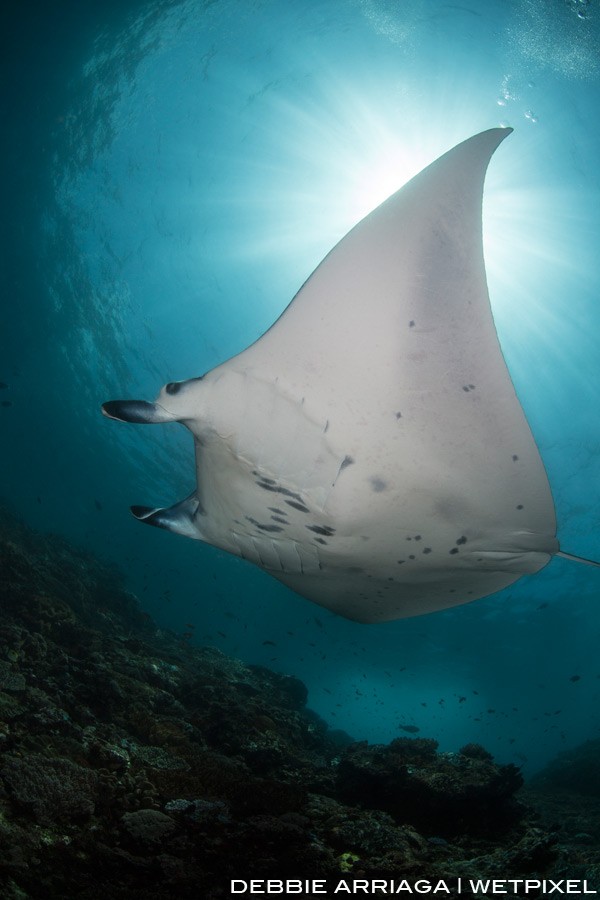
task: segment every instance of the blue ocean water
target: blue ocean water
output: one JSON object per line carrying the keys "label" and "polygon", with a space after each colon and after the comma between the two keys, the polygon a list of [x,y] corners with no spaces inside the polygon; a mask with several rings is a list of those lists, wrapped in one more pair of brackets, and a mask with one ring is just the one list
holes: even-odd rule
{"label": "blue ocean water", "polygon": [[525,0],[454,5],[432,0],[353,0],[88,3],[60,3],[12,11],[5,36],[3,282],[0,431],[3,498],[33,527],[63,534],[127,571],[128,586],[159,623],[229,653],[300,677],[309,687],[309,704],[333,727],[372,741],[390,741],[407,724],[451,751],[472,740],[532,772],[561,750],[598,735],[600,571],[556,559],[542,572],[482,601],[425,617],[369,627],[343,620],[297,596],[258,570],[213,548],[140,526],[128,513],[129,504],[167,505],[191,492],[194,480],[191,439],[181,428],[121,428],[99,416],[100,403],[113,397],[154,397],[164,382],[195,377],[250,344],[272,323],[325,254],[361,217],[442,152],[478,131],[504,123],[516,129],[491,162],[484,201],[484,235],[491,301],[503,352],[546,465],[555,498],[561,547],[582,556],[600,559],[599,292],[600,10],[596,2]]}

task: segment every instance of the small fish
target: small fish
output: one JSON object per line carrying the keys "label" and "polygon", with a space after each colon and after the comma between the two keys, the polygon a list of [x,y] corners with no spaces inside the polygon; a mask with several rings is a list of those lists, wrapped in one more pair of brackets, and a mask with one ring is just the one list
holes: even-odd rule
{"label": "small fish", "polygon": [[414,725],[402,725],[402,724],[398,726],[400,730],[412,734],[418,733],[420,730],[420,728]]}

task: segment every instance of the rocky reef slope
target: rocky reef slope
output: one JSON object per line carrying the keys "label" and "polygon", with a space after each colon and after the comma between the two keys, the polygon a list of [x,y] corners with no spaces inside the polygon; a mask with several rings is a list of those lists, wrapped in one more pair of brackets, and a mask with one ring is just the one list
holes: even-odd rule
{"label": "rocky reef slope", "polygon": [[387,745],[342,742],[306,705],[307,690],[299,680],[230,658],[214,648],[195,648],[174,634],[159,630],[116,576],[98,561],[56,537],[37,535],[4,513],[0,519],[0,894],[6,898],[227,898],[230,878],[395,878],[516,877],[554,871],[565,863],[554,834],[542,828],[535,814],[516,797],[523,781],[516,767],[497,765],[482,747],[470,744],[456,753],[439,753],[432,740],[400,738]]}

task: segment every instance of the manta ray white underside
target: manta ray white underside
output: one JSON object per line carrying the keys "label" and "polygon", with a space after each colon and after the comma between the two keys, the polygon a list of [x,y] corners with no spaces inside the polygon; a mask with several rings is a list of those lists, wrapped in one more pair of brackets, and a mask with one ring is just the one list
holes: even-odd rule
{"label": "manta ray white underside", "polygon": [[553,501],[544,467],[502,356],[488,299],[482,246],[481,211],[485,171],[496,147],[512,130],[496,128],[470,138],[439,158],[353,228],[322,262],[275,324],[248,349],[197,379],[165,385],[156,401],[111,401],[102,407],[107,417],[135,423],[183,422],[195,438],[197,487],[191,496],[169,509],[131,507],[137,519],[216,545],[259,566],[300,594],[344,616],[363,622],[375,622],[420,614],[472,601],[508,586],[524,574],[537,572],[559,551]]}

